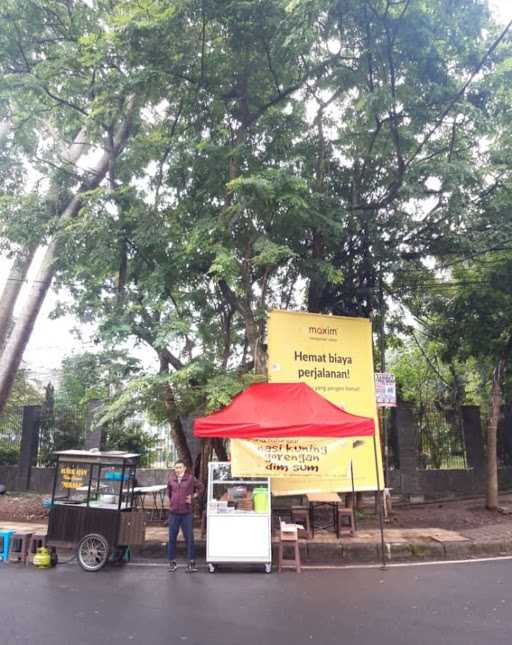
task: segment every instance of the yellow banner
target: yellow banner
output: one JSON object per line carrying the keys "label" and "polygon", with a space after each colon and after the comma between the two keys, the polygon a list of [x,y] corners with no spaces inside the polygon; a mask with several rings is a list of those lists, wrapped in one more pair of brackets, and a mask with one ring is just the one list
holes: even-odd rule
{"label": "yellow banner", "polygon": [[288,478],[321,478],[346,477],[349,472],[349,465],[350,452],[344,448],[348,447],[349,440],[342,438],[311,439],[306,437],[296,438],[257,439],[252,440],[238,439],[231,440],[232,475],[242,477],[280,477],[284,476]]}
{"label": "yellow banner", "polygon": [[[378,483],[375,465],[374,437],[355,437],[343,448],[351,454],[344,461],[351,459],[355,491],[371,491],[383,486],[382,464],[378,429],[379,425],[375,391],[371,321],[367,319],[273,310],[268,317],[268,373],[270,382],[305,382],[327,399],[343,408],[350,413],[374,418],[376,428],[375,443],[378,467]],[[290,479],[287,474],[286,478],[273,478],[273,494],[288,494],[330,491],[347,492],[353,489],[351,477],[334,475],[332,479],[319,478],[316,482],[310,476],[301,483],[298,478]]]}

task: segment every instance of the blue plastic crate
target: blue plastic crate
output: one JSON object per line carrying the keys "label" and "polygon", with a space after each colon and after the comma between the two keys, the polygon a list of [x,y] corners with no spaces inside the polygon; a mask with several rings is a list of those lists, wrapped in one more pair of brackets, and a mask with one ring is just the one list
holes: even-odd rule
{"label": "blue plastic crate", "polygon": [[[115,481],[119,481],[123,480],[122,472],[118,471],[107,471],[105,475],[105,479],[108,480]],[[127,473],[124,476],[124,481],[127,481],[129,477]]]}

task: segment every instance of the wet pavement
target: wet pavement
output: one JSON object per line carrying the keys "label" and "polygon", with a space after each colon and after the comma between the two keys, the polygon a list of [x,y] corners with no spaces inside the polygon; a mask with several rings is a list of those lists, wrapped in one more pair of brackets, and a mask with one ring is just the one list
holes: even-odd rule
{"label": "wet pavement", "polygon": [[76,645],[139,643],[143,645],[185,644],[190,645],[299,645],[314,643],[325,645],[425,645],[435,643],[446,645],[480,645],[510,643],[512,636],[512,560],[397,567],[384,572],[377,568],[315,571],[266,575],[259,571],[222,570],[212,576],[203,570],[196,574],[188,574],[182,569],[170,575],[163,566],[130,566],[93,573],[82,572],[75,564],[61,565],[53,570],[38,570],[20,565],[0,565],[0,640],[1,644]]}

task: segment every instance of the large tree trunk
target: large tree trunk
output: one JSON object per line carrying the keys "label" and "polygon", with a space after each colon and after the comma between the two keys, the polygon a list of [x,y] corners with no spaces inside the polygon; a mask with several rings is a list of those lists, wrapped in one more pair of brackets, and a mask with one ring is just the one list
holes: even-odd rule
{"label": "large tree trunk", "polygon": [[208,465],[211,459],[213,448],[212,440],[208,439],[203,439],[200,443],[199,466],[198,471],[196,475],[198,479],[202,481],[204,485],[204,496],[202,501],[206,501],[206,495],[208,475]]}
{"label": "large tree trunk", "polygon": [[2,120],[4,121],[0,121],[0,145],[4,143],[3,142],[7,137],[10,131],[10,122],[7,120]]}
{"label": "large tree trunk", "polygon": [[64,148],[60,158],[65,165],[75,165],[83,154],[87,153],[90,149],[90,145],[87,141],[87,129],[83,126],[74,138],[70,145]]}
{"label": "large tree trunk", "polygon": [[[307,290],[307,294],[308,312],[317,313],[321,313],[321,305],[323,292],[326,283],[323,275],[316,269],[314,273],[310,278]],[[325,247],[322,234],[318,231],[313,231],[312,242],[311,256],[314,261],[317,261],[323,258],[325,254]]]}
{"label": "large tree trunk", "polygon": [[[55,270],[54,266],[57,255],[56,250],[56,239],[48,246],[35,279],[30,287],[30,291],[22,310],[15,323],[14,328],[2,355],[0,365],[0,414],[4,408],[11,391],[14,381],[26,347],[29,341],[38,315],[52,281]],[[66,209],[62,217],[67,219],[78,213],[81,201],[79,196],[75,196]]]}
{"label": "large tree trunk", "polygon": [[[34,243],[30,246],[19,250],[15,257],[3,291],[0,297],[0,359],[5,346],[9,329],[14,317],[14,310],[25,279],[37,249],[38,244]],[[86,131],[83,127],[78,133],[70,145],[62,152],[61,159],[65,165],[74,165],[89,147],[85,142]],[[0,125],[0,145],[7,135],[10,129],[10,124],[4,120]]]}
{"label": "large tree trunk", "polygon": [[255,374],[266,376],[267,372],[266,353],[263,342],[263,338],[257,323],[253,318],[251,311],[245,321],[245,325],[248,343],[254,360],[254,368]]}
{"label": "large tree trunk", "polygon": [[13,321],[13,316],[14,308],[31,264],[36,250],[36,245],[28,249],[20,250],[16,255],[13,262],[3,290],[0,296],[0,359],[7,340],[10,327]]}
{"label": "large tree trunk", "polygon": [[498,506],[498,482],[497,459],[497,429],[502,401],[501,382],[504,364],[501,359],[494,371],[491,394],[490,413],[487,429],[487,476],[486,499],[486,507],[490,510],[496,510]]}
{"label": "large tree trunk", "polygon": [[[12,333],[4,350],[0,364],[0,413],[2,412],[9,396],[26,347],[31,336],[35,322],[50,286],[55,272],[55,263],[57,259],[58,238],[54,238],[48,246],[22,311],[16,322]],[[91,178],[71,200],[60,216],[62,221],[75,217],[80,209],[83,192],[97,188],[104,178],[108,170],[113,157],[119,156],[128,138],[133,112],[133,101],[130,101],[130,107],[128,115],[119,127],[117,131],[113,150],[104,153],[95,165],[90,171]]]}
{"label": "large tree trunk", "polygon": [[[225,281],[221,279],[218,284],[223,297],[233,310],[238,312],[243,320],[245,329],[247,343],[254,360],[254,370],[256,374],[266,376],[267,372],[266,360],[267,356],[264,344],[263,332],[261,327],[255,319],[250,302],[250,287],[246,287],[246,300],[245,302],[237,296]],[[242,282],[244,281],[244,277],[242,277]]]}
{"label": "large tree trunk", "polygon": [[[324,236],[320,230],[313,229],[312,234],[311,255],[313,262],[314,269],[313,273],[310,277],[307,292],[308,311],[314,313],[321,313],[321,307],[323,292],[325,288],[326,284],[325,278],[316,265],[317,262],[325,257],[325,243]],[[318,153],[316,163],[314,189],[317,194],[323,194],[325,191],[325,171],[326,159],[325,140],[323,128],[323,117],[325,106],[322,105],[315,121],[318,129]]]}
{"label": "large tree trunk", "polygon": [[179,459],[183,461],[189,469],[193,466],[191,453],[188,444],[184,429],[177,408],[173,391],[169,383],[163,384],[163,400],[167,418],[170,428],[171,438],[178,454]]}
{"label": "large tree trunk", "polygon": [[228,461],[228,455],[225,444],[223,439],[219,438],[213,438],[212,441],[213,448],[216,454],[219,461],[224,462]]}
{"label": "large tree trunk", "polygon": [[[178,454],[179,459],[183,461],[188,468],[193,468],[192,457],[185,432],[181,420],[172,388],[168,382],[165,382],[162,387],[162,397],[168,423],[169,423],[171,438]],[[169,368],[170,362],[168,356],[163,353],[159,353],[160,368],[159,373],[163,375],[169,374]]]}

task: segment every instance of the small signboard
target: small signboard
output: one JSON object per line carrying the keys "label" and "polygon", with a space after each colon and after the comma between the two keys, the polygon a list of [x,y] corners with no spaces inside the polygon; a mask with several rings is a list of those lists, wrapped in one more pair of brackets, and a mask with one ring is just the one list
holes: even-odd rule
{"label": "small signboard", "polygon": [[396,407],[396,385],[395,376],[390,373],[375,373],[376,398],[378,407]]}
{"label": "small signboard", "polygon": [[60,469],[61,487],[64,489],[77,489],[84,486],[86,482],[86,478],[89,472],[88,468],[81,467],[74,464],[62,464]]}

